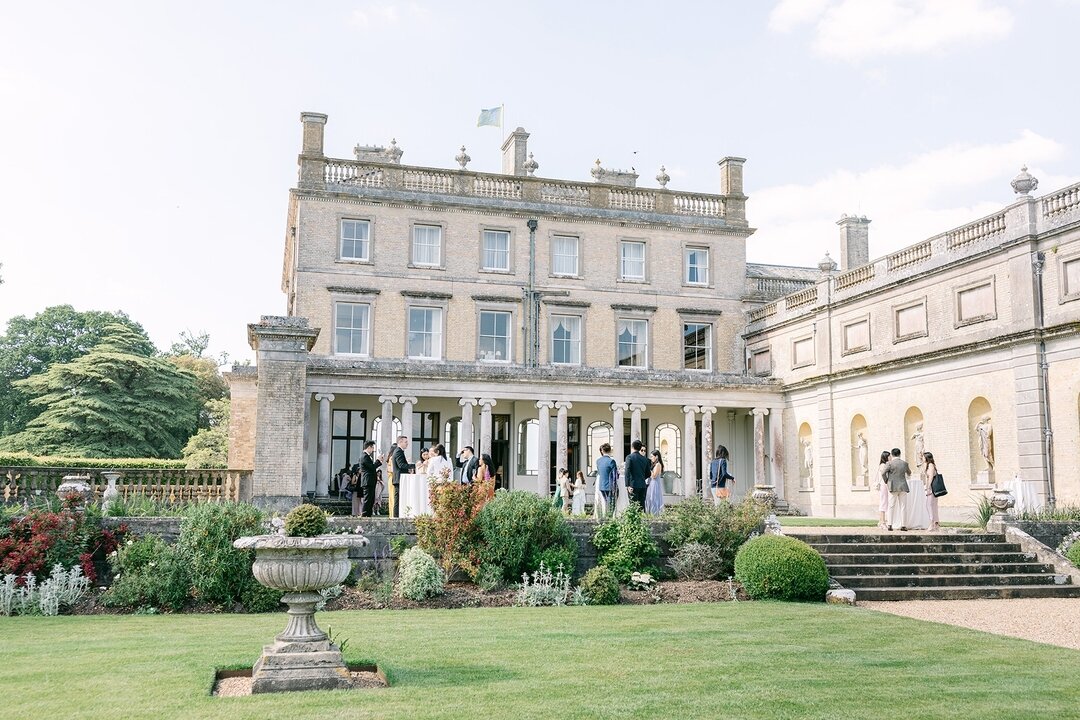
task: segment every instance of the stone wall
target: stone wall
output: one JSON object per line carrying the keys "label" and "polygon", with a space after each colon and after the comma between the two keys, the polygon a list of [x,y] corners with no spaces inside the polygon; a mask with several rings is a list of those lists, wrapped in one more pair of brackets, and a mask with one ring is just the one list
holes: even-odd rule
{"label": "stone wall", "polygon": [[1064,538],[1070,533],[1080,531],[1080,522],[1029,521],[1008,520],[1003,524],[1005,528],[1014,527],[1026,533],[1055,551]]}

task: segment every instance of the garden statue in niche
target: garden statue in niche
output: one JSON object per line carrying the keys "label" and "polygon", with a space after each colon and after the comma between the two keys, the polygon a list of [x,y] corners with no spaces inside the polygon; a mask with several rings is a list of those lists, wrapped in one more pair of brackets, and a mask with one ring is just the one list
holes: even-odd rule
{"label": "garden statue in niche", "polygon": [[978,437],[979,441],[980,454],[987,464],[989,468],[993,469],[994,463],[993,432],[990,415],[984,415],[976,426],[975,431]]}
{"label": "garden statue in niche", "polygon": [[252,674],[252,693],[347,688],[353,684],[340,650],[317,625],[314,618],[315,606],[323,598],[318,591],[340,584],[350,573],[349,548],[367,545],[367,539],[358,531],[354,534],[326,534],[327,520],[325,513],[315,505],[305,504],[293,509],[285,518],[282,533],[238,538],[233,545],[239,549],[254,549],[256,556],[252,569],[256,579],[265,586],[286,592],[281,600],[288,605],[288,624],[284,631],[276,636],[274,644],[265,646]]}
{"label": "garden statue in niche", "polygon": [[920,467],[924,464],[925,438],[923,431],[923,425],[921,422],[915,425],[915,431],[911,438],[914,442],[914,455],[917,466]]}
{"label": "garden statue in niche", "polygon": [[858,456],[859,470],[860,475],[864,477],[868,474],[868,443],[863,432],[861,430],[857,435],[856,447]]}

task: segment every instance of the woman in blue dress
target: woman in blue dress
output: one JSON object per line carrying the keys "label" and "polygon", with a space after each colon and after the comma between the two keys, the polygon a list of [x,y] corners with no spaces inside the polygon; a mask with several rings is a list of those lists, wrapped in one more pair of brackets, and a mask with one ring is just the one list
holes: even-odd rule
{"label": "woman in blue dress", "polygon": [[651,454],[652,467],[647,490],[645,502],[645,508],[647,513],[651,515],[659,515],[662,511],[664,506],[663,491],[663,483],[662,476],[664,471],[664,467],[661,455],[658,450],[653,450]]}

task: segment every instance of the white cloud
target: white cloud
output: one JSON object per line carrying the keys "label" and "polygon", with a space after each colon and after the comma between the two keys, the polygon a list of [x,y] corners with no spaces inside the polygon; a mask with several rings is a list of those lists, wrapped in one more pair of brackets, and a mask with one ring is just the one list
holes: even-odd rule
{"label": "white cloud", "polygon": [[430,13],[428,9],[416,3],[387,2],[383,3],[373,2],[367,2],[352,12],[351,17],[353,24],[362,29],[379,29],[398,24],[402,20],[403,16],[407,16],[409,20],[427,20]]}
{"label": "white cloud", "polygon": [[1013,17],[1009,9],[987,0],[783,0],[770,13],[769,28],[777,32],[790,32],[803,25],[814,23],[813,50],[822,56],[853,62],[876,56],[920,54],[947,50],[957,45],[968,45],[1006,37],[1013,27]]}
{"label": "white cloud", "polygon": [[879,257],[997,211],[1015,198],[1008,183],[1024,163],[1040,181],[1040,192],[1048,192],[1073,182],[1078,178],[1046,173],[1040,167],[1064,157],[1062,144],[1026,129],[1015,139],[995,144],[950,146],[919,155],[900,165],[886,165],[866,170],[841,169],[806,185],[783,185],[750,192],[748,215],[752,225],[760,229],[749,239],[748,256],[753,261],[783,264],[814,265],[828,249],[836,259],[839,231],[835,224],[843,213],[866,215],[871,219],[871,257]]}

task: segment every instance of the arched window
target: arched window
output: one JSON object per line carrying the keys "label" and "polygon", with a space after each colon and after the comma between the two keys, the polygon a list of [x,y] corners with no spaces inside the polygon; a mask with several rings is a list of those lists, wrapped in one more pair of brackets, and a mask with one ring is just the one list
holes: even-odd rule
{"label": "arched window", "polygon": [[[614,434],[611,424],[603,421],[599,421],[591,423],[587,430],[586,465],[585,473],[590,474],[595,470],[595,464],[600,455],[599,447],[605,443],[611,444],[613,442]],[[619,450],[617,448],[614,453],[618,454]]]}
{"label": "arched window", "polygon": [[[377,443],[376,448],[378,453],[388,452],[390,447],[382,448],[377,445],[382,442],[381,437],[382,417],[376,417],[372,424],[372,439]],[[394,417],[392,425],[392,430],[389,442],[390,446],[394,445],[397,439],[402,433],[402,425],[400,419]]]}
{"label": "arched window", "polygon": [[682,459],[681,436],[679,428],[675,425],[670,423],[665,423],[657,426],[654,432],[654,447],[660,451],[665,471],[673,471],[682,474]]}
{"label": "arched window", "polygon": [[460,451],[461,447],[461,417],[449,418],[444,427],[443,444],[449,458],[455,458]]}
{"label": "arched window", "polygon": [[517,473],[523,475],[536,475],[538,462],[539,422],[536,418],[520,422],[519,427]]}

